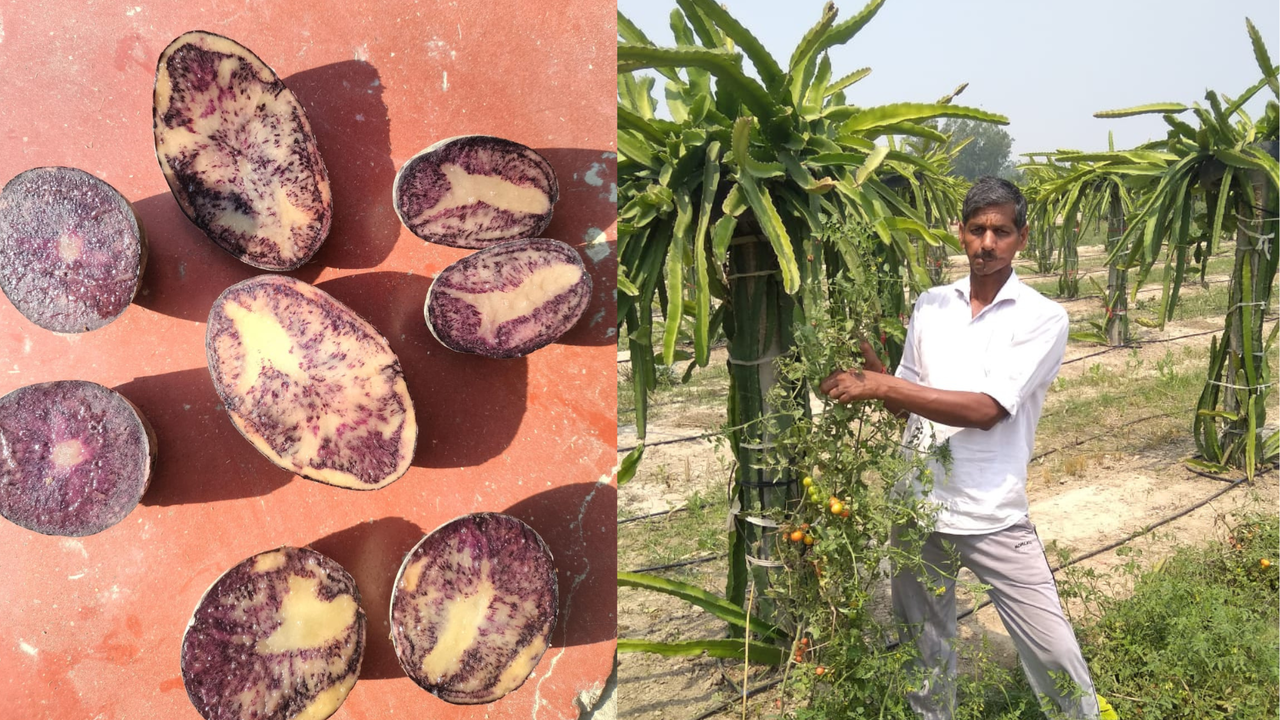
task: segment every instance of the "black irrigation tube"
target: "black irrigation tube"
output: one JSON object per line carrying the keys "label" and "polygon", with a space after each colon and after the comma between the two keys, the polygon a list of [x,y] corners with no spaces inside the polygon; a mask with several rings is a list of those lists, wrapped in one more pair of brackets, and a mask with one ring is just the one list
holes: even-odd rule
{"label": "black irrigation tube", "polygon": [[1066,361],[1062,363],[1064,365],[1080,361],[1116,350],[1125,349],[1134,349],[1143,347],[1147,345],[1157,344],[1206,335],[1221,332],[1220,328],[1176,337],[1132,342],[1126,344],[1114,346],[1110,346],[1103,350]]}
{"label": "black irrigation tube", "polygon": [[692,720],[705,720],[719,713],[731,705],[744,699],[749,698],[757,694],[773,687],[781,683],[784,678],[777,678],[746,690],[741,696],[725,702],[697,716]]}
{"label": "black irrigation tube", "polygon": [[626,518],[619,520],[617,524],[620,526],[625,524],[661,516],[665,516],[688,510],[688,506],[681,506],[669,510],[651,513],[643,515]]}
{"label": "black irrigation tube", "polygon": [[633,573],[651,572],[711,562],[724,557],[724,554],[715,554],[670,564],[643,568],[627,571]]}
{"label": "black irrigation tube", "polygon": [[[695,440],[715,438],[724,434],[721,432],[718,431],[691,436],[688,436],[645,443],[646,448],[691,441]],[[635,449],[639,445],[633,445],[617,449],[617,453],[625,453]]]}
{"label": "black irrigation tube", "polygon": [[[1056,568],[1050,567],[1053,573],[1116,548],[1148,533],[1161,526],[1186,515],[1200,508],[1247,481],[1247,477],[1234,480],[1186,468],[1195,474],[1229,483],[1229,485],[1206,498],[1163,519],[1149,525],[1117,541],[1074,558]],[[784,678],[777,678],[746,690],[741,696],[722,703],[697,716],[694,720],[705,720],[719,713],[733,704],[780,684]],[[971,609],[957,615],[958,621],[991,604],[989,599],[983,601]],[[895,648],[899,643],[895,642],[885,646],[886,650]]]}

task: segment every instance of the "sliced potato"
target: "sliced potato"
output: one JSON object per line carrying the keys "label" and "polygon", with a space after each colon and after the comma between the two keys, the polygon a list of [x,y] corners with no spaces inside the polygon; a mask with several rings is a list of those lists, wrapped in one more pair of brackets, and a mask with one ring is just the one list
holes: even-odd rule
{"label": "sliced potato", "polygon": [[247,558],[221,575],[200,599],[183,637],[181,657],[182,676],[191,702],[206,720],[324,720],[338,709],[358,679],[365,642],[366,621],[357,586],[349,573],[333,560],[309,548],[282,547]]}
{"label": "sliced potato", "polygon": [[405,558],[394,585],[390,612],[393,644],[402,667],[417,684],[449,703],[474,704],[493,702],[522,685],[548,647],[558,610],[558,588],[552,555],[539,535],[519,519],[498,513],[477,513],[458,518],[429,533]]}
{"label": "sliced potato", "polygon": [[79,169],[66,167],[45,167],[28,170],[13,178],[0,194],[0,288],[24,317],[42,328],[59,333],[79,333],[99,329],[123,314],[136,294],[146,262],[147,248],[142,225],[127,200],[109,184]]}
{"label": "sliced potato", "polygon": [[386,340],[367,321],[326,293],[302,281],[282,276],[260,275],[232,286],[216,300],[210,313],[206,338],[208,363],[213,382],[235,427],[261,452],[279,466],[309,479],[342,487],[366,490],[381,488],[405,474],[413,457],[418,432],[414,411],[399,361]]}
{"label": "sliced potato", "polygon": [[474,253],[445,268],[435,279],[428,293],[424,312],[427,324],[434,336],[449,349],[505,359],[526,355],[558,339],[579,320],[589,303],[592,289],[591,278],[576,251],[565,243],[549,239],[534,238],[503,243]]}
{"label": "sliced potato", "polygon": [[550,164],[534,150],[516,142],[491,136],[470,135],[451,138],[435,143],[406,162],[397,173],[393,189],[393,205],[403,224],[417,236],[430,242],[464,248],[477,249],[514,239],[538,236],[551,222],[553,205],[558,199],[558,184]]}
{"label": "sliced potato", "polygon": [[82,536],[98,533],[120,522],[135,508],[149,485],[156,456],[156,439],[150,426],[135,406],[119,394],[94,382],[71,380],[24,386],[0,398],[0,515],[25,528],[47,535]]}
{"label": "sliced potato", "polygon": [[308,262],[325,240],[332,221],[332,196],[328,176],[304,110],[298,100],[273,71],[252,52],[232,40],[209,32],[191,31],[176,38],[159,56],[154,93],[153,124],[157,158],[174,197],[185,214],[217,245],[249,265],[275,271],[293,270]]}

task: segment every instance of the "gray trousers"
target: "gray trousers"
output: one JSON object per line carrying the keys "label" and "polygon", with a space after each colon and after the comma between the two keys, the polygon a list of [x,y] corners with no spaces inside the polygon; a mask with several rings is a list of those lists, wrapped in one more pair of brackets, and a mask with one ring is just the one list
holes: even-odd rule
{"label": "gray trousers", "polygon": [[[923,720],[952,720],[956,699],[956,652],[954,647],[957,634],[955,579],[961,565],[970,569],[982,584],[990,586],[989,595],[1016,648],[1028,681],[1043,703],[1067,718],[1093,720],[1100,716],[1093,685],[1073,631],[1062,610],[1054,579],[1035,529],[1026,517],[1011,527],[986,535],[954,535],[937,532],[930,534],[921,550],[926,569],[922,578],[915,570],[897,570],[891,583],[893,609],[906,634],[903,641],[914,641],[919,651],[917,690],[907,695],[912,708]],[[895,532],[894,545],[902,548],[900,533]]]}

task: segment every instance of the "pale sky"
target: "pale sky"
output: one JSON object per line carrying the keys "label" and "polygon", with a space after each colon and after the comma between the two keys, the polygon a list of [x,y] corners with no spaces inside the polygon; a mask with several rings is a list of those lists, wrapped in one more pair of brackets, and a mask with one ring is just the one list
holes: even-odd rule
{"label": "pale sky", "polygon": [[[846,90],[849,103],[864,107],[895,102],[932,102],[966,81],[970,85],[955,102],[1008,116],[1016,163],[1021,152],[1067,149],[1106,150],[1108,131],[1113,131],[1117,150],[1164,137],[1168,126],[1156,115],[1107,120],[1093,118],[1093,112],[1158,102],[1199,103],[1207,108],[1205,89],[1235,96],[1261,78],[1246,31],[1245,18],[1249,17],[1262,34],[1273,64],[1280,62],[1280,4],[1275,0],[1150,0],[1075,0],[1071,3],[1023,0],[890,0],[850,42],[831,51],[834,78],[869,65],[873,73]],[[796,44],[820,16],[824,0],[719,0],[785,67]],[[618,0],[618,8],[658,45],[674,45],[668,21],[675,0]],[[1264,88],[1245,109],[1257,120],[1271,92]],[[837,2],[840,21],[859,12],[863,2]],[[654,94],[661,100],[663,78],[659,78]]]}

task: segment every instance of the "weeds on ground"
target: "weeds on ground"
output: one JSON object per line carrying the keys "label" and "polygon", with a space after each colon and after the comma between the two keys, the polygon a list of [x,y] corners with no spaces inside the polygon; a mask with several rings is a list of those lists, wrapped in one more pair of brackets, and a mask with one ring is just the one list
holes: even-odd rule
{"label": "weeds on ground", "polygon": [[1120,580],[1132,581],[1133,592],[1120,598],[1104,585],[1118,580],[1076,566],[1065,570],[1059,586],[1063,596],[1086,599],[1078,633],[1099,693],[1109,698],[1121,717],[1160,720],[1260,719],[1277,717],[1280,677],[1278,617],[1280,522],[1275,516],[1250,516],[1234,526],[1225,542],[1182,548],[1146,572],[1137,561],[1138,550],[1129,551],[1130,560],[1115,570]]}

